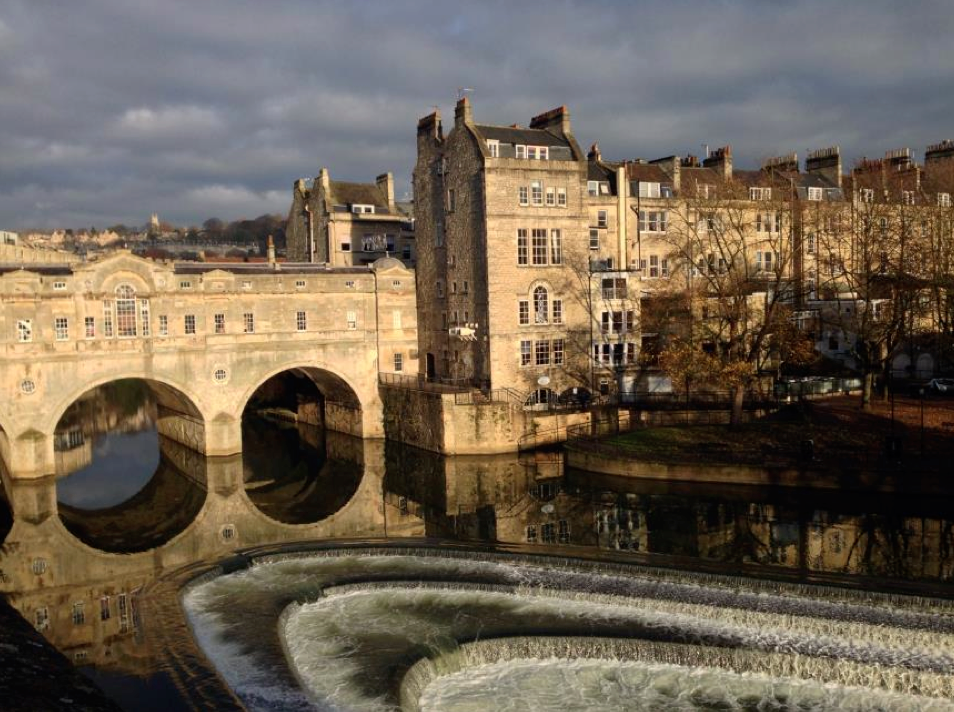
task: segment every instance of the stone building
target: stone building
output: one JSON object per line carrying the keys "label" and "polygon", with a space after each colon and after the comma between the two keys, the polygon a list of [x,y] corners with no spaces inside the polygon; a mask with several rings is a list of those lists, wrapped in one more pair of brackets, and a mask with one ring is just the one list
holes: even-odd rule
{"label": "stone building", "polygon": [[445,137],[438,111],[418,121],[418,152],[414,181],[418,244],[419,333],[423,368],[430,377],[510,389],[529,396],[530,403],[546,402],[591,384],[592,286],[588,237],[591,220],[587,191],[588,162],[572,133],[568,109],[561,107],[532,118],[529,127],[477,124],[466,96],[456,105],[454,127]]}
{"label": "stone building", "polygon": [[349,266],[370,264],[381,257],[392,256],[412,267],[416,258],[412,209],[410,203],[400,203],[395,200],[393,175],[389,173],[379,175],[374,183],[355,183],[331,180],[328,170],[323,167],[309,189],[304,179],[296,181],[286,228],[288,258],[293,261],[329,264],[333,266]]}
{"label": "stone building", "polygon": [[101,260],[71,265],[0,265],[0,382],[4,390],[0,405],[0,457],[16,478],[53,474],[56,470],[55,431],[60,418],[70,405],[95,386],[125,378],[143,379],[153,391],[159,404],[159,433],[206,455],[230,455],[241,451],[241,419],[245,406],[256,389],[276,374],[292,371],[308,376],[322,395],[325,428],[365,437],[383,436],[379,372],[413,375],[418,370],[414,274],[394,258],[381,258],[372,267],[329,267],[305,264],[165,263],[138,258],[123,250]]}

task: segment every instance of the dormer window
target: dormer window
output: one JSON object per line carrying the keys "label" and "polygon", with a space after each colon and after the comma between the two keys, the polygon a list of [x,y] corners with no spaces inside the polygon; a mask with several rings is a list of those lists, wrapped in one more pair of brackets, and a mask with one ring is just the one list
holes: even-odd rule
{"label": "dormer window", "polygon": [[590,197],[597,197],[601,195],[610,195],[609,183],[602,181],[587,181],[587,192]]}
{"label": "dormer window", "polygon": [[951,207],[951,194],[947,192],[942,192],[937,194],[937,203],[939,207]]}
{"label": "dormer window", "polygon": [[351,208],[351,212],[355,214],[374,214],[375,210],[375,206],[366,204],[352,204]]}
{"label": "dormer window", "polygon": [[771,188],[757,187],[749,187],[749,199],[755,201],[771,200]]}
{"label": "dormer window", "polygon": [[874,200],[874,190],[869,188],[864,188],[860,190],[860,201],[867,203],[872,203]]}
{"label": "dormer window", "polygon": [[499,140],[493,140],[487,139],[487,145],[488,151],[491,157],[499,157]]}
{"label": "dormer window", "polygon": [[707,199],[714,198],[715,190],[715,186],[708,184],[704,184],[700,183],[696,185],[696,189],[697,197],[701,199]]}
{"label": "dormer window", "polygon": [[549,156],[547,146],[538,146],[516,145],[515,148],[515,155],[517,159],[524,158],[534,160],[547,160]]}
{"label": "dormer window", "polygon": [[823,198],[823,192],[822,188],[818,187],[808,187],[807,192],[807,199],[810,201],[821,201]]}
{"label": "dormer window", "polygon": [[660,197],[660,183],[654,182],[639,181],[638,186],[638,196],[641,198],[656,198]]}
{"label": "dormer window", "polygon": [[902,192],[902,201],[904,205],[915,205],[915,192],[913,191],[906,190]]}

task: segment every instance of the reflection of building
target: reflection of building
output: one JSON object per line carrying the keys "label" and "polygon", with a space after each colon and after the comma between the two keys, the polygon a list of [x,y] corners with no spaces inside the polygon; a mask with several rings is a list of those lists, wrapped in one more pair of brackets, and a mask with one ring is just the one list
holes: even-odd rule
{"label": "reflection of building", "polygon": [[806,572],[862,575],[911,580],[945,581],[954,575],[954,523],[934,516],[897,517],[891,514],[842,514],[835,510],[794,508],[762,501],[751,502],[606,491],[593,497],[599,548],[671,556],[687,556],[716,561],[775,566]]}
{"label": "reflection of building", "polygon": [[[313,524],[286,525],[271,518],[255,506],[243,487],[243,457],[205,458],[173,442],[163,441],[163,460],[181,476],[208,485],[200,511],[189,513],[184,529],[172,539],[140,553],[110,554],[81,543],[59,521],[54,479],[4,481],[14,512],[14,522],[0,555],[0,590],[17,610],[73,661],[142,676],[169,668],[165,655],[177,655],[185,647],[201,667],[202,656],[194,651],[176,598],[178,586],[169,587],[170,601],[152,599],[140,606],[142,591],[155,588],[156,579],[198,562],[218,560],[240,549],[309,539],[364,538],[383,535],[386,494],[382,494],[383,443],[340,436],[329,438],[328,450],[331,457],[353,461],[363,473],[353,497],[324,519]],[[147,492],[128,501],[129,509],[124,515],[120,504],[113,515],[126,518],[105,533],[122,533],[131,540],[154,533],[171,514],[170,509],[188,510],[181,497]],[[401,531],[410,537],[424,534],[423,522],[411,513],[404,515]],[[171,652],[157,642],[175,636]],[[156,502],[167,504],[163,512],[149,512],[149,501],[157,510]],[[175,672],[187,664],[176,657]],[[161,489],[168,478],[159,477],[156,485]]]}
{"label": "reflection of building", "polygon": [[327,169],[323,168],[309,189],[303,179],[296,182],[286,229],[286,236],[289,258],[296,261],[324,263],[334,266],[368,265],[380,257],[393,256],[411,267],[415,258],[413,217],[410,213],[410,205],[395,202],[393,176],[389,173],[380,175],[373,184],[332,181]]}
{"label": "reflection of building", "polygon": [[411,513],[424,518],[429,536],[451,536],[457,539],[515,544],[558,544],[591,545],[595,543],[593,510],[589,502],[565,492],[562,478],[562,459],[557,453],[549,457],[504,455],[448,457],[410,447],[389,445],[387,489],[397,516],[388,515],[388,530],[392,533],[392,524]]}

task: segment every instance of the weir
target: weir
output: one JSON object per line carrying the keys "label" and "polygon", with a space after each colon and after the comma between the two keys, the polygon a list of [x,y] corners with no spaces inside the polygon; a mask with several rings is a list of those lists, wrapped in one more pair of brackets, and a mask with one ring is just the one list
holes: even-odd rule
{"label": "weir", "polygon": [[[863,705],[854,709],[943,709],[954,691],[954,605],[951,601],[769,582],[750,579],[520,555],[413,548],[370,548],[253,556],[246,572],[202,580],[183,595],[185,607],[207,654],[226,676],[253,663],[240,651],[242,634],[225,649],[213,641],[222,625],[233,631],[246,606],[272,606],[286,600],[283,612],[266,625],[278,628],[282,645],[254,653],[258,681],[228,679],[240,697],[297,694],[301,684],[310,698],[353,710],[421,709],[421,699],[442,701],[428,709],[444,709],[443,679],[465,670],[472,679],[485,666],[509,660],[533,667],[558,664],[604,666],[613,679],[644,675],[647,665],[672,667],[667,671],[712,669],[711,675],[761,675],[760,686],[795,685],[793,694],[818,695],[821,683],[839,686],[821,692]],[[495,669],[494,676],[509,674],[506,667]],[[406,668],[408,656],[419,660]]]}
{"label": "weir", "polygon": [[[697,645],[611,638],[540,637],[506,638],[469,642],[436,657],[419,660],[404,675],[400,688],[400,707],[406,712],[418,712],[425,708],[440,709],[420,704],[424,698],[447,677],[461,673],[473,674],[475,668],[518,661],[568,660],[619,661],[680,667],[690,669],[713,668],[737,674],[762,675],[772,678],[798,679],[820,683],[947,698],[954,692],[949,675],[922,672],[901,676],[890,676],[882,666],[846,661],[834,661],[791,654],[758,652],[744,649],[715,649]],[[871,696],[876,702],[878,696],[875,692]]]}

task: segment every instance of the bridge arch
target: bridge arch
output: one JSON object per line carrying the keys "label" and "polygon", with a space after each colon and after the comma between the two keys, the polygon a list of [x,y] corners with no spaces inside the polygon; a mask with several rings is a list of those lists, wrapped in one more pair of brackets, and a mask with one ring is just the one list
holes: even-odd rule
{"label": "bridge arch", "polygon": [[206,452],[206,417],[200,405],[201,399],[186,385],[164,375],[131,370],[97,378],[83,383],[59,398],[42,423],[42,432],[52,440],[59,424],[69,408],[86,394],[104,385],[125,380],[135,380],[144,382],[155,397],[159,409],[157,427],[160,434],[200,452]]}
{"label": "bridge arch", "polygon": [[323,425],[328,429],[361,437],[363,432],[363,412],[367,405],[351,381],[337,371],[322,364],[293,361],[271,369],[257,378],[242,394],[237,404],[236,412],[239,417],[243,416],[254,395],[271,380],[286,373],[305,376],[313,383],[323,397]]}

